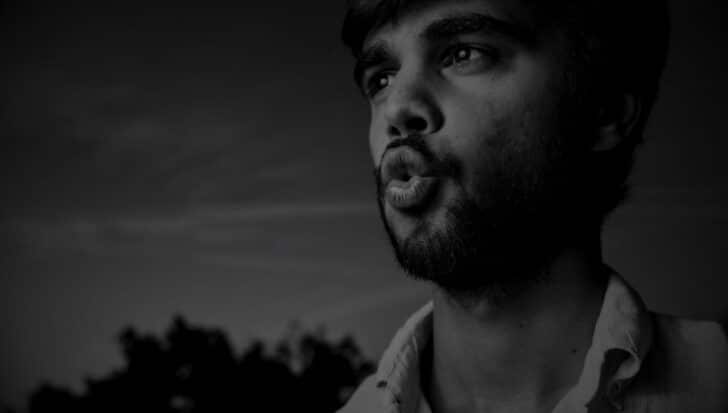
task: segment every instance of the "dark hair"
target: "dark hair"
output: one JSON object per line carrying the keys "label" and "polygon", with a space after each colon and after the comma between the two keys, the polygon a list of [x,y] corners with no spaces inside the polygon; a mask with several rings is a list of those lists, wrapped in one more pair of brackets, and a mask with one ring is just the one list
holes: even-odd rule
{"label": "dark hair", "polygon": [[[660,79],[667,55],[669,31],[667,0],[552,0],[547,3],[529,0],[546,24],[564,29],[571,47],[570,78],[572,93],[578,96],[586,106],[594,110],[594,104],[626,94],[635,95],[640,101],[642,110],[633,130],[616,148],[588,162],[592,171],[588,186],[593,188],[592,194],[593,212],[601,220],[625,198],[627,191],[626,181],[632,168],[634,149],[641,143],[648,116],[656,98]],[[409,6],[429,0],[350,0],[342,29],[342,40],[355,56],[359,55],[368,34],[387,23],[396,20]],[[593,114],[588,119],[597,119]]]}

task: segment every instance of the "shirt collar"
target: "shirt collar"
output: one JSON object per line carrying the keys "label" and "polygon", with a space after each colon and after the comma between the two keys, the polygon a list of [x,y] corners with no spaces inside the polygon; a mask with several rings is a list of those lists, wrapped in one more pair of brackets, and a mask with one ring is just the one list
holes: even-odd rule
{"label": "shirt collar", "polygon": [[594,330],[592,345],[585,358],[584,367],[578,383],[559,404],[570,405],[574,408],[581,407],[604,400],[619,408],[622,396],[629,383],[637,374],[652,344],[653,336],[653,327],[651,317],[642,300],[620,275],[613,273],[605,293],[603,303]]}
{"label": "shirt collar", "polygon": [[[652,323],[650,315],[638,294],[618,274],[613,273],[610,278],[595,327],[591,346],[586,355],[582,372],[577,383],[558,404],[554,411],[583,411],[587,405],[604,401],[620,408],[620,400],[626,387],[639,371],[652,342]],[[396,334],[380,360],[376,375],[377,384],[389,412],[414,413],[423,399],[420,383],[420,359],[432,337],[432,319],[433,303],[429,302],[412,315]]]}
{"label": "shirt collar", "polygon": [[397,332],[380,360],[376,374],[376,387],[382,390],[385,405],[389,407],[391,412],[414,412],[422,396],[420,384],[420,359],[432,337],[432,319],[433,303],[430,301],[410,317],[407,321]]}

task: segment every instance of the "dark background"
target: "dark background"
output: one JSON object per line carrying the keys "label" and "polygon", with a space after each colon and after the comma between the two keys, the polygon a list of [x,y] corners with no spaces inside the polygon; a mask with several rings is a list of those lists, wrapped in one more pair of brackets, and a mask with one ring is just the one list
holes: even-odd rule
{"label": "dark background", "polygon": [[[161,331],[178,312],[194,322],[222,327],[238,345],[254,337],[278,338],[291,320],[326,325],[333,336],[352,331],[368,356],[375,359],[404,317],[426,299],[427,288],[402,277],[393,261],[376,212],[366,134],[368,109],[350,81],[351,60],[337,38],[344,1],[239,3],[237,8],[179,2],[167,5],[124,2],[117,6],[75,3],[71,5],[5,5],[2,17],[3,85],[0,100],[1,171],[0,276],[0,400],[18,405],[42,378],[78,389],[84,376],[104,373],[121,362],[114,340],[119,329],[128,323],[148,331]],[[673,1],[673,40],[662,92],[637,159],[632,198],[609,219],[604,236],[606,259],[641,291],[648,305],[657,310],[698,317],[726,317],[728,282],[728,127],[724,110],[728,101],[725,18],[723,1]]]}

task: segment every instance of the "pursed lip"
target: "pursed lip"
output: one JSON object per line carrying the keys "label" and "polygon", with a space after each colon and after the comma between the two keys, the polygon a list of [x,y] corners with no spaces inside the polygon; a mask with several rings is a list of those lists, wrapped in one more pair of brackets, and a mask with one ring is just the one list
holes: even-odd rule
{"label": "pursed lip", "polygon": [[415,150],[408,147],[399,147],[388,151],[383,155],[381,168],[382,174],[382,183],[384,187],[388,186],[392,180],[406,181],[413,176],[430,176],[430,169],[427,161],[424,156]]}
{"label": "pursed lip", "polygon": [[432,175],[431,165],[421,153],[411,148],[403,146],[388,150],[383,156],[381,170],[382,195],[389,205],[399,210],[411,210],[420,207],[425,204],[435,190],[438,178]]}
{"label": "pursed lip", "polygon": [[391,181],[385,188],[384,195],[389,205],[399,210],[409,210],[418,209],[425,205],[436,188],[437,178],[431,177],[412,176],[406,181],[402,181],[395,179]]}

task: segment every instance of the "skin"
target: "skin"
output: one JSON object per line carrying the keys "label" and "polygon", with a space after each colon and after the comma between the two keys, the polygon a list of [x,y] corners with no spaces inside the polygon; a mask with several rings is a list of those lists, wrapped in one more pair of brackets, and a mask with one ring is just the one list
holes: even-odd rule
{"label": "skin", "polygon": [[[438,16],[443,17],[454,13],[481,12],[496,16],[508,16],[527,25],[530,18],[525,8],[519,9],[503,2],[486,2],[460,1],[408,12],[396,26],[386,25],[367,40],[369,44],[380,42],[397,54],[395,60],[365,73],[363,82],[380,82],[383,76],[389,84],[370,96],[371,118],[369,135],[370,151],[377,168],[390,141],[415,133],[424,135],[433,153],[455,157],[462,167],[462,179],[442,185],[435,203],[440,208],[430,208],[426,217],[403,213],[388,205],[384,205],[386,217],[401,240],[424,226],[434,231],[445,224],[445,206],[459,197],[479,198],[482,191],[476,178],[489,174],[490,161],[503,162],[495,157],[507,152],[528,150],[544,131],[555,133],[557,128],[555,121],[563,80],[563,64],[566,52],[565,41],[558,33],[544,33],[527,44],[499,35],[471,34],[441,42],[422,41],[420,35],[426,25]],[[443,64],[441,55],[467,53],[468,57],[448,65]],[[445,49],[457,43],[475,46],[449,52]],[[414,118],[422,121],[414,128],[407,126]]]}
{"label": "skin", "polygon": [[[535,162],[540,162],[537,141],[557,138],[560,132],[558,111],[564,88],[564,74],[568,45],[560,30],[539,28],[527,42],[498,33],[477,32],[434,41],[422,35],[431,23],[448,16],[472,13],[488,15],[528,27],[540,27],[529,7],[518,1],[481,0],[431,3],[407,11],[394,21],[369,34],[363,49],[377,45],[387,50],[388,58],[365,69],[362,84],[369,97],[371,116],[369,139],[373,161],[377,168],[390,142],[415,134],[422,135],[432,153],[457,159],[462,168],[459,178],[443,177],[436,195],[424,211],[402,211],[384,202],[383,215],[399,243],[410,236],[425,237],[447,225],[447,206],[462,197],[480,200],[492,162],[506,162],[502,157],[517,150],[533,154]],[[465,300],[434,285],[434,323],[431,359],[424,363],[423,389],[434,413],[453,412],[549,412],[578,380],[605,289],[599,232],[597,228],[565,242],[547,268],[538,269],[549,273],[549,279],[507,303],[494,303],[486,296]],[[595,139],[584,146],[595,151],[612,149],[629,131],[639,106],[628,96],[621,105],[608,111],[619,115],[593,127]],[[478,271],[488,274],[487,261]]]}

